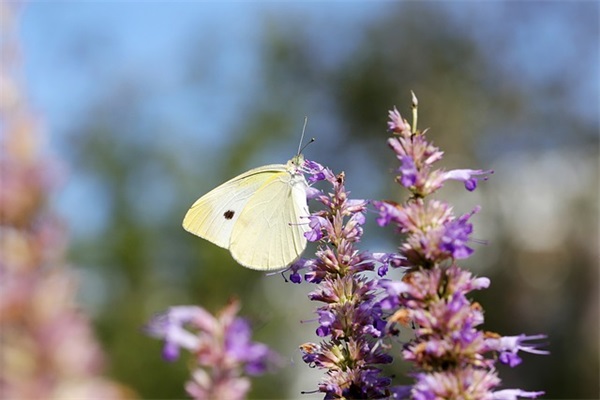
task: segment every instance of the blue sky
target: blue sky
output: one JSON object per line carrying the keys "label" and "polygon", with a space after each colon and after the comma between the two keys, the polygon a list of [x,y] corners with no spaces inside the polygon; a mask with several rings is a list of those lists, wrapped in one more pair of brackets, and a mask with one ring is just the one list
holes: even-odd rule
{"label": "blue sky", "polygon": [[[357,3],[349,3],[340,14],[338,5],[315,14],[314,3],[293,3],[283,6],[275,2],[186,2],[182,3],[142,2],[32,2],[26,5],[22,21],[22,39],[27,83],[34,102],[42,111],[53,132],[61,132],[102,92],[106,83],[126,74],[143,74],[143,79],[153,80],[154,90],[170,95],[185,70],[185,52],[189,50],[189,37],[199,37],[212,44],[206,57],[211,59],[207,64],[215,79],[228,82],[239,91],[252,85],[252,76],[257,66],[261,25],[266,14],[273,14],[277,18],[300,18],[313,14],[313,18],[338,19],[331,24],[344,25],[346,29],[355,30],[359,24],[368,22],[381,9],[381,4],[366,8]],[[219,132],[227,122],[229,113],[238,105],[240,98],[236,91],[210,92],[211,104],[228,105],[216,108],[208,121],[204,120],[203,125],[214,125],[212,132]],[[167,98],[158,109],[177,113],[178,99]],[[189,119],[188,109],[177,117]],[[327,35],[326,29],[319,34]]]}

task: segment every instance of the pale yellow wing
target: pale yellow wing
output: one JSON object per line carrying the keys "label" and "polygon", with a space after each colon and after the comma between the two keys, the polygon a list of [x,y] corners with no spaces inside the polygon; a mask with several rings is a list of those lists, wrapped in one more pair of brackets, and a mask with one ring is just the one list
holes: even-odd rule
{"label": "pale yellow wing", "polygon": [[240,264],[249,268],[261,270],[272,270],[283,269],[297,259],[306,247],[306,240],[304,234],[308,229],[308,220],[300,218],[309,215],[306,196],[307,183],[301,174],[294,174],[287,171],[271,174],[258,190],[253,194],[243,209],[233,228],[230,245],[230,251],[232,255]]}
{"label": "pale yellow wing", "polygon": [[212,242],[220,247],[229,248],[232,232],[243,210],[251,198],[264,184],[275,176],[289,175],[284,164],[274,164],[252,169],[222,184],[197,200],[186,213],[182,224],[185,230]]}

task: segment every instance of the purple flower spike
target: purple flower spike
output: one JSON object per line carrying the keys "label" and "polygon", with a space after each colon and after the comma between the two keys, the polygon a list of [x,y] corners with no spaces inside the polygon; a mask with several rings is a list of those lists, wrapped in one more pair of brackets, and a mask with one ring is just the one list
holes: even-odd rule
{"label": "purple flower spike", "polygon": [[[398,255],[380,254],[376,255],[356,249],[355,245],[362,238],[367,201],[359,199],[349,199],[349,193],[344,186],[344,174],[335,175],[325,168],[306,163],[316,180],[324,180],[333,187],[327,194],[322,193],[312,198],[323,205],[322,209],[308,217],[310,230],[305,236],[310,241],[318,243],[319,247],[316,256],[305,275],[305,282],[319,285],[309,293],[309,299],[324,304],[317,308],[318,324],[316,335],[324,340],[322,345],[307,343],[300,347],[305,362],[315,367],[324,369],[328,372],[318,385],[318,390],[324,394],[326,399],[343,398],[386,398],[391,381],[375,365],[391,362],[391,357],[379,351],[379,341],[387,328],[381,307],[377,304],[376,293],[378,289],[376,282],[361,275],[365,271],[373,271],[378,265],[381,273],[391,264],[397,262]],[[386,203],[379,206],[386,209]]]}
{"label": "purple flower spike", "polygon": [[180,349],[187,349],[194,357],[196,368],[192,374],[192,379],[186,385],[186,390],[194,399],[218,398],[243,399],[250,388],[249,380],[241,375],[242,371],[249,375],[258,375],[264,373],[277,357],[265,344],[252,342],[250,326],[245,320],[236,316],[239,307],[237,302],[231,302],[216,318],[200,307],[192,306],[172,307],[165,313],[153,318],[146,328],[149,335],[166,340],[163,354],[170,362],[178,357]]}
{"label": "purple flower spike", "polygon": [[[405,236],[399,246],[398,257],[390,266],[404,268],[404,274],[400,282],[382,278],[377,285],[381,290],[378,305],[388,316],[384,332],[389,336],[398,336],[402,326],[413,326],[416,337],[404,345],[402,352],[404,359],[413,363],[415,383],[409,387],[389,387],[387,396],[396,399],[430,400],[459,398],[513,400],[519,397],[535,398],[543,393],[513,389],[494,391],[501,383],[494,367],[497,361],[514,367],[522,362],[519,351],[540,354],[549,354],[530,341],[544,338],[544,335],[503,337],[495,333],[478,330],[485,320],[482,306],[468,299],[468,292],[488,288],[491,280],[484,277],[474,277],[454,263],[472,255],[474,250],[467,245],[472,241],[473,225],[468,219],[480,209],[476,207],[472,212],[456,218],[450,205],[444,202],[427,198],[450,179],[462,181],[468,191],[474,191],[479,180],[487,180],[491,170],[460,169],[446,172],[440,169],[434,169],[434,165],[444,154],[416,126],[418,103],[413,93],[413,124],[412,129],[396,109],[389,112],[388,128],[395,134],[386,141],[400,162],[399,173],[395,180],[410,192],[408,200],[401,204],[385,201],[372,201],[378,212],[377,222],[381,227],[393,223],[399,232]],[[384,266],[381,273],[387,272]]]}

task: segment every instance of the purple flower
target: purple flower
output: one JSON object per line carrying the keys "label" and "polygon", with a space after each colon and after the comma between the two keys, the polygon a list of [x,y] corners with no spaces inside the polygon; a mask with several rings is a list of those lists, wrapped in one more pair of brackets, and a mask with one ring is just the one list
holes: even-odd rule
{"label": "purple flower", "polygon": [[470,291],[488,288],[490,284],[489,278],[483,277],[475,277],[469,272],[460,268],[456,265],[452,265],[445,271],[447,278],[447,283],[446,283],[448,291],[454,293],[469,293]]}
{"label": "purple flower", "polygon": [[312,271],[312,265],[314,264],[314,260],[305,259],[301,257],[281,273],[290,272],[289,278],[291,282],[297,284],[302,282],[302,277],[300,271],[307,269]]}
{"label": "purple flower", "polygon": [[442,372],[420,373],[415,375],[416,381],[412,388],[411,394],[411,398],[417,400],[448,399],[489,399],[491,389],[499,384],[500,380],[494,371],[489,371],[467,367],[454,370],[450,370]]}
{"label": "purple flower", "polygon": [[168,312],[154,317],[146,327],[146,332],[151,336],[165,340],[165,344],[163,350],[163,357],[168,361],[175,361],[179,356],[179,349],[183,348],[192,352],[198,349],[200,345],[200,338],[189,331],[185,329],[185,325],[193,322],[207,330],[212,330],[214,327],[214,318],[200,307],[190,306],[181,306],[177,307],[171,307]]}
{"label": "purple flower", "polygon": [[402,185],[408,188],[416,184],[418,175],[418,171],[414,161],[410,156],[401,156],[401,160],[402,164],[399,170],[401,174],[401,179],[400,181]]}
{"label": "purple flower", "polygon": [[478,206],[470,213],[464,215],[457,219],[445,224],[445,231],[441,238],[440,248],[445,251],[451,254],[454,259],[463,259],[467,258],[472,254],[474,250],[466,245],[470,238],[469,237],[473,230],[473,225],[467,221],[474,214],[479,211]]}
{"label": "purple flower", "polygon": [[323,236],[323,232],[331,229],[331,225],[329,221],[322,217],[316,216],[308,216],[310,230],[304,233],[304,235],[308,241],[312,242],[316,242],[320,240]]}
{"label": "purple flower", "polygon": [[[301,346],[304,361],[317,368],[328,369],[328,373],[319,384],[319,391],[325,393],[325,399],[342,398],[384,398],[387,393],[387,387],[391,382],[389,378],[381,375],[381,369],[368,366],[373,363],[390,363],[391,358],[377,350],[368,351],[370,347],[366,342],[350,338],[347,343],[339,342],[328,342],[322,345],[308,343]],[[342,363],[349,358],[357,360],[358,365],[354,366]]]}
{"label": "purple flower", "polygon": [[389,201],[372,201],[371,203],[377,208],[379,215],[377,222],[380,226],[385,226],[392,222],[399,223],[403,215],[401,209],[399,209],[397,204]]}
{"label": "purple flower", "polygon": [[473,229],[468,219],[480,209],[476,207],[473,212],[456,219],[452,216],[452,209],[448,204],[438,201],[430,201],[426,203],[421,198],[404,205],[399,205],[389,202],[374,201],[371,203],[378,208],[379,215],[378,222],[381,226],[393,222],[400,232],[408,234],[406,241],[401,247],[400,256],[404,259],[395,265],[400,266],[418,265],[425,263],[439,263],[449,258],[462,259],[471,255],[473,251],[467,244],[470,240],[470,235]]}
{"label": "purple flower", "polygon": [[312,343],[305,343],[300,346],[300,350],[302,351],[303,355],[302,354],[303,361],[313,367],[318,360],[320,355],[322,354],[321,347],[320,345]]}
{"label": "purple flower", "polygon": [[525,391],[518,389],[506,389],[498,391],[492,393],[492,400],[516,400],[521,397],[528,398],[536,398],[544,394],[546,392],[540,391],[533,392],[529,391]]}
{"label": "purple flower", "polygon": [[302,278],[300,274],[297,272],[292,272],[294,273],[290,274],[289,278],[291,282],[298,284],[302,282]]}
{"label": "purple flower", "polygon": [[188,395],[197,400],[214,399],[245,400],[247,396],[247,392],[250,390],[251,384],[249,379],[244,377],[231,377],[215,382],[213,377],[208,374],[204,369],[197,369],[192,372],[191,380],[185,384],[185,389]]}
{"label": "purple flower", "polygon": [[402,258],[398,253],[370,253],[372,260],[380,265],[377,271],[378,276],[382,277],[386,275],[390,266],[395,267],[400,267]]}
{"label": "purple flower", "polygon": [[245,372],[249,375],[256,376],[261,375],[267,371],[270,362],[273,361],[273,355],[271,351],[267,346],[263,344],[258,343],[252,345],[249,349],[246,356]]}
{"label": "purple flower", "polygon": [[388,126],[388,130],[396,133],[400,133],[410,131],[410,127],[406,121],[402,117],[396,107],[388,112],[389,117]]}
{"label": "purple flower", "polygon": [[384,279],[378,282],[379,286],[385,290],[385,296],[381,299],[379,304],[385,309],[394,309],[400,305],[400,296],[409,291],[410,289],[409,285],[401,281],[395,281]]}
{"label": "purple flower", "polygon": [[514,367],[520,364],[522,360],[518,355],[519,351],[529,352],[528,353],[544,355],[549,354],[549,352],[535,348],[541,344],[529,344],[524,342],[534,340],[545,339],[546,335],[534,335],[528,336],[523,334],[516,336],[510,336],[495,338],[494,337],[486,339],[486,343],[488,350],[500,352],[499,359],[502,363]]}
{"label": "purple flower", "polygon": [[329,180],[333,179],[333,174],[331,171],[315,161],[305,160],[302,166],[303,172],[309,174],[308,182],[313,183],[319,181],[325,180]]}
{"label": "purple flower", "polygon": [[249,375],[258,375],[264,373],[270,365],[276,361],[276,355],[264,344],[252,342],[250,326],[244,319],[236,317],[239,307],[237,302],[232,302],[215,317],[202,308],[195,306],[184,306],[172,307],[165,313],[157,316],[151,320],[146,329],[148,334],[154,337],[165,340],[164,355],[167,360],[171,361],[177,358],[181,348],[189,351],[193,356],[196,364],[191,379],[186,385],[186,392],[196,399],[221,398],[244,399],[250,387],[249,380],[241,375],[242,371]]}
{"label": "purple flower", "polygon": [[251,331],[247,322],[240,318],[235,318],[226,329],[224,337],[225,354],[233,360],[246,363],[246,372],[251,375],[258,375],[264,373],[267,367],[267,363],[270,356],[270,351],[267,346],[259,343],[255,343],[251,342]]}
{"label": "purple flower", "polygon": [[474,191],[477,186],[478,179],[484,180],[488,180],[487,174],[492,174],[494,170],[482,170],[460,169],[448,171],[442,175],[442,182],[449,179],[458,180],[464,182],[465,188],[470,191]]}
{"label": "purple flower", "polygon": [[327,310],[318,310],[317,312],[319,315],[319,321],[320,325],[317,329],[317,335],[321,337],[328,336],[330,333],[330,327],[335,321],[335,315],[331,312]]}
{"label": "purple flower", "polygon": [[319,190],[311,186],[310,186],[306,188],[307,198],[309,200],[317,199],[322,196],[323,196],[323,193]]}

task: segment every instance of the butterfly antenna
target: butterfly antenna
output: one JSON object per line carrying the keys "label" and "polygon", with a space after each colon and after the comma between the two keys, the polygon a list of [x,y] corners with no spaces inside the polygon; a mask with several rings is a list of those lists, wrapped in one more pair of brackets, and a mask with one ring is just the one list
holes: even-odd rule
{"label": "butterfly antenna", "polygon": [[298,150],[297,154],[299,155],[301,152],[302,148],[302,144],[307,124],[308,117],[306,116],[305,115],[303,127],[301,135],[301,138],[299,143]]}
{"label": "butterfly antenna", "polygon": [[303,127],[300,141],[298,149],[297,155],[300,155],[303,150],[311,143],[315,141],[315,138],[311,138],[311,140],[303,146],[302,145],[303,140],[307,123],[308,118],[309,117],[305,116],[304,123]]}

